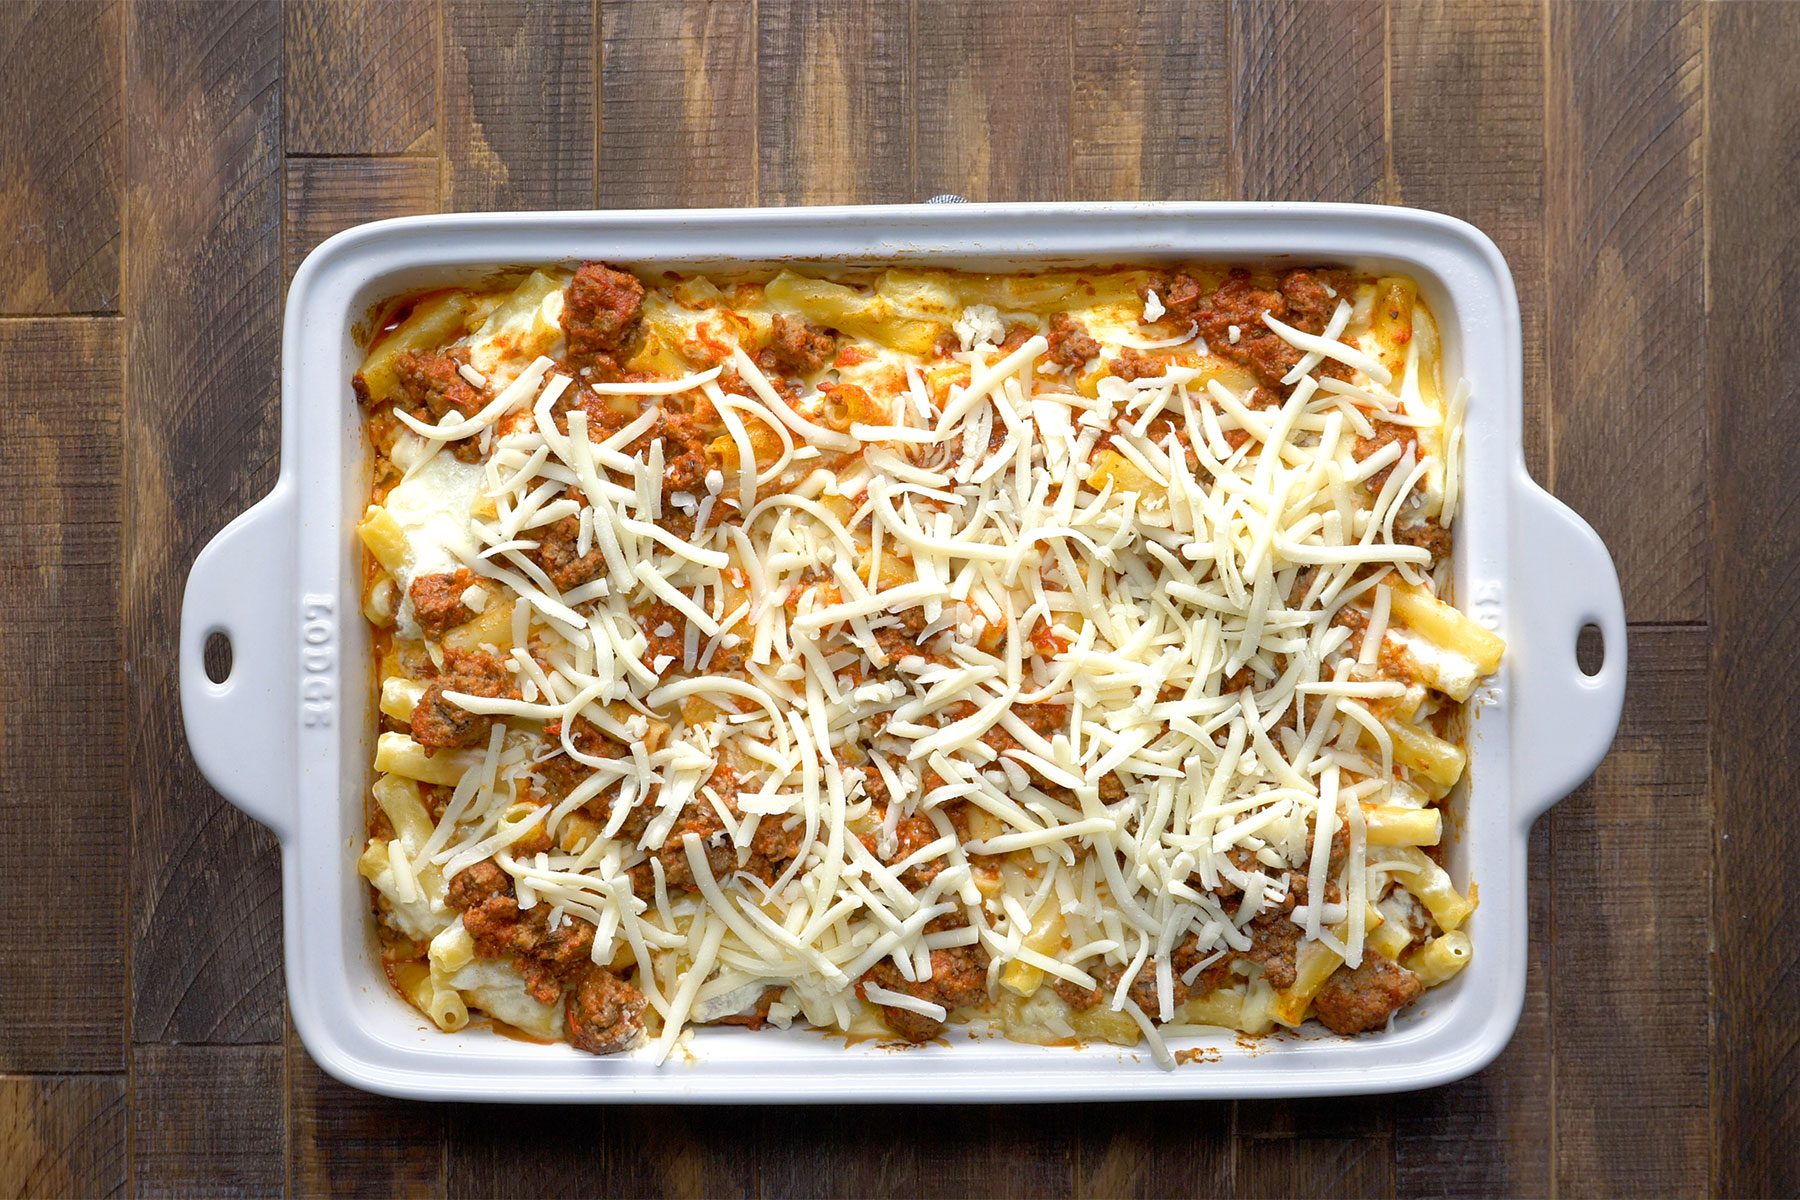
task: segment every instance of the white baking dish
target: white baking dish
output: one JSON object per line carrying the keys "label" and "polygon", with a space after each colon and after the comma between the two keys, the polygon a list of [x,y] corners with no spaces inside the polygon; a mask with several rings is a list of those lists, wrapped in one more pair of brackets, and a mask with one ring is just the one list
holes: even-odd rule
{"label": "white baking dish", "polygon": [[[435,216],[368,224],[335,237],[308,256],[290,287],[284,339],[281,475],[272,493],[221,531],[192,566],[181,619],[181,700],[190,746],[204,774],[229,800],[276,831],[283,850],[288,1005],[304,1042],[324,1070],[354,1086],[409,1097],[536,1101],[1036,1100],[1344,1094],[1420,1088],[1468,1075],[1495,1058],[1515,1028],[1526,983],[1526,841],[1531,821],[1595,769],[1616,730],[1624,693],[1626,636],[1620,589],[1606,549],[1584,522],[1530,481],[1523,463],[1520,324],[1511,276],[1493,243],[1466,223],[1411,209],[1299,204],[1093,204]],[[1457,528],[1456,591],[1464,607],[1508,640],[1509,656],[1472,723],[1470,788],[1451,873],[1480,887],[1473,965],[1398,1017],[1388,1032],[1359,1039],[1283,1035],[1241,1048],[1229,1034],[1188,1044],[1218,1049],[1165,1073],[1142,1052],[1038,1047],[952,1035],[952,1044],[899,1052],[798,1031],[703,1030],[689,1059],[657,1069],[643,1055],[594,1058],[561,1045],[537,1047],[479,1030],[442,1034],[389,991],[373,955],[367,888],[356,872],[373,735],[371,680],[351,524],[367,500],[367,451],[348,381],[361,356],[352,329],[376,300],[399,291],[482,275],[497,266],[591,260],[693,265],[756,261],[919,262],[990,267],[1175,260],[1294,260],[1401,269],[1417,278],[1442,327],[1447,373],[1475,384],[1466,425],[1466,495]],[[230,636],[236,661],[225,683],[207,680],[202,645],[216,631]],[[1591,622],[1604,636],[1605,666],[1591,678],[1576,667],[1576,634]]]}

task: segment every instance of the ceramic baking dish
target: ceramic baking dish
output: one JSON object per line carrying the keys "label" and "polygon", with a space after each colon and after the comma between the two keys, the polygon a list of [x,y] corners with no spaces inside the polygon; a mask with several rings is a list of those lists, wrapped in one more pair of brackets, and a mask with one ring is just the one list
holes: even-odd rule
{"label": "ceramic baking dish", "polygon": [[[1444,215],[1394,208],[1296,204],[997,205],[432,216],[369,224],[332,238],[306,258],[289,290],[284,337],[281,473],[273,492],[221,531],[193,564],[181,617],[181,703],[191,749],[204,774],[229,800],[276,832],[282,846],[288,1005],[304,1043],[324,1070],[356,1087],[402,1096],[507,1101],[939,1101],[1288,1096],[1392,1091],[1434,1085],[1475,1072],[1498,1054],[1515,1028],[1526,983],[1526,841],[1532,820],[1594,770],[1615,733],[1624,693],[1626,640],[1621,594],[1608,552],[1587,525],[1528,478],[1521,452],[1521,333],[1514,287],[1501,254],[1480,231]],[[1402,1013],[1387,1032],[1355,1040],[1297,1034],[1238,1044],[1231,1034],[1171,1046],[1205,1048],[1173,1071],[1158,1070],[1145,1053],[1108,1047],[1050,1048],[953,1035],[951,1044],[901,1052],[802,1032],[708,1029],[660,1070],[642,1056],[597,1057],[503,1038],[478,1027],[446,1035],[390,992],[375,959],[367,887],[356,871],[374,731],[368,632],[358,610],[359,565],[351,525],[366,503],[369,457],[349,380],[361,357],[354,329],[376,300],[400,291],[482,276],[497,267],[592,259],[670,267],[791,261],[934,264],[983,268],[1169,260],[1333,262],[1413,274],[1442,326],[1446,373],[1474,382],[1467,420],[1465,499],[1457,527],[1455,589],[1461,605],[1509,642],[1507,659],[1472,721],[1468,794],[1450,865],[1458,884],[1479,884],[1473,965]],[[230,637],[235,661],[226,681],[209,682],[201,657],[214,632]],[[1591,622],[1603,637],[1605,664],[1591,677],[1576,666],[1576,635]]]}

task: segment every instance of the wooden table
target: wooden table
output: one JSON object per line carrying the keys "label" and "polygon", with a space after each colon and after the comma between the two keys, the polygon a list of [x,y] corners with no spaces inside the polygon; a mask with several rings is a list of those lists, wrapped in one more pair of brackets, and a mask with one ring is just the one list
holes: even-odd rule
{"label": "wooden table", "polygon": [[[1790,318],[1800,318],[1800,8],[1766,5],[1124,2],[986,5],[958,0],[351,4],[8,3],[0,6],[0,454],[4,695],[0,709],[0,1193],[414,1193],[1751,1194],[1800,1190],[1800,946],[1788,919],[1800,897],[1796,655],[1800,369]],[[328,1082],[297,1045],[284,1014],[276,843],[209,790],[186,756],[174,695],[175,626],[186,568],[200,545],[276,478],[278,344],[284,281],[310,245],[367,218],[444,210],[909,201],[946,191],[978,199],[1263,198],[1405,202],[1466,216],[1496,237],[1514,268],[1525,312],[1529,458],[1534,472],[1590,519],[1617,556],[1632,620],[1630,701],[1615,750],[1594,779],[1538,825],[1531,869],[1533,973],[1523,1023],[1503,1059],[1475,1079],[1427,1093],[1363,1101],[930,1109],[719,1110],[429,1107],[369,1098]]]}

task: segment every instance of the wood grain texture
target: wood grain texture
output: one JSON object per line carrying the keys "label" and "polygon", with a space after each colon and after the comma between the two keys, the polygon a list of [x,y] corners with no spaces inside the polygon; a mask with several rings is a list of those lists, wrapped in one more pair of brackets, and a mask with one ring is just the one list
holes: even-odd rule
{"label": "wood grain texture", "polygon": [[1230,1102],[1087,1105],[1071,1111],[1074,1136],[1073,1191],[1084,1200],[1117,1197],[1199,1197],[1228,1195],[1232,1190],[1233,1138],[1233,1106]]}
{"label": "wood grain texture", "polygon": [[[544,1112],[510,1108],[468,1107],[449,1111],[447,1185],[451,1195],[479,1196],[500,1193],[636,1196],[737,1196],[938,1195],[942,1196],[1065,1195],[1070,1191],[1071,1165],[1066,1132],[1077,1120],[1046,1121],[1040,1108],[893,1108],[847,1105],[834,1108],[617,1108]],[[581,1161],[545,1156],[540,1149],[545,1142],[584,1146]]]}
{"label": "wood grain texture", "polygon": [[[506,1106],[461,1106],[447,1110],[447,1189],[452,1197],[480,1197],[497,1195],[647,1197],[747,1196],[756,1194],[759,1113],[753,1110],[701,1106],[685,1108],[636,1106],[546,1109]],[[544,1146],[580,1148],[578,1153],[557,1155],[543,1153]]]}
{"label": "wood grain texture", "polygon": [[1705,618],[1705,397],[1693,378],[1706,353],[1702,219],[1703,17],[1698,8],[1675,4],[1587,3],[1549,7],[1547,230],[1549,309],[1546,344],[1553,409],[1552,487],[1606,539],[1624,583],[1626,611],[1637,622],[1691,621]]}
{"label": "wood grain texture", "polygon": [[284,5],[285,152],[328,155],[426,153],[437,150],[438,11],[436,5],[418,0],[289,0]]}
{"label": "wood grain texture", "polygon": [[285,270],[289,277],[311,250],[337,232],[368,221],[439,211],[440,163],[434,159],[390,158],[308,158],[289,158],[285,164],[284,221]]}
{"label": "wood grain texture", "polygon": [[887,1110],[848,1105],[819,1113],[809,1121],[807,1138],[784,1137],[765,1151],[761,1187],[763,1195],[822,1197],[846,1195],[921,1195],[916,1129],[912,1125],[913,1114],[903,1115],[904,1129],[897,1129],[891,1124],[894,1114]]}
{"label": "wood grain texture", "polygon": [[[130,812],[120,803],[125,783],[123,676],[117,615],[119,598],[121,427],[117,404],[121,378],[119,323],[113,318],[41,318],[0,322],[0,411],[6,415],[8,435],[0,440],[0,487],[11,499],[0,511],[0,544],[13,549],[0,557],[0,610],[10,614],[0,651],[9,698],[0,708],[0,779],[7,781],[0,817],[0,853],[30,849],[16,869],[0,870],[0,912],[56,914],[55,952],[46,953],[45,930],[34,920],[0,921],[0,1071],[123,1070],[126,1035],[126,978],[119,950],[125,940]],[[74,713],[82,713],[82,737],[48,737]]]}
{"label": "wood grain texture", "polygon": [[1542,6],[1530,0],[1468,4],[1450,0],[1396,0],[1390,19],[1389,62],[1394,202],[1444,212],[1471,222],[1495,240],[1511,269],[1520,299],[1524,346],[1525,443],[1528,466],[1539,479],[1548,479],[1549,429],[1544,348],[1544,22]]}
{"label": "wood grain texture", "polygon": [[922,1111],[895,1108],[892,1125],[904,1140],[907,1125],[914,1129],[914,1152],[918,1158],[918,1195],[983,1196],[1046,1196],[1049,1200],[1073,1194],[1074,1145],[1069,1133],[1082,1123],[1083,1106],[988,1105],[975,1107],[942,1105]]}
{"label": "wood grain texture", "polygon": [[1707,726],[1695,686],[1705,670],[1708,638],[1696,628],[1634,630],[1625,718],[1611,753],[1589,784],[1555,808],[1550,821],[1556,849],[1552,882],[1559,916],[1552,953],[1552,1019],[1556,1034],[1554,1093],[1557,1097],[1555,1145],[1557,1190],[1564,1195],[1698,1194],[1708,1188],[1708,1094],[1706,972],[1710,911],[1711,812],[1706,792]]}
{"label": "wood grain texture", "polygon": [[448,0],[442,13],[444,123],[446,208],[454,211],[590,208],[595,204],[597,34],[592,6],[555,0]]}
{"label": "wood grain texture", "polygon": [[[624,1196],[632,1192],[628,1181],[604,1178],[593,1145],[594,1111],[576,1107],[542,1110],[527,1107],[468,1105],[447,1109],[445,1175],[448,1197],[483,1197],[510,1194],[546,1197],[592,1195]],[[580,1145],[587,1151],[578,1156],[550,1156],[539,1151],[542,1145]],[[647,1155],[638,1159],[648,1168]]]}
{"label": "wood grain texture", "polygon": [[8,267],[0,279],[0,313],[93,313],[115,311],[119,298],[120,180],[123,170],[123,134],[120,99],[121,11],[119,3],[64,4],[47,0],[16,0],[0,7],[0,121],[0,231],[0,259]]}
{"label": "wood grain texture", "polygon": [[133,5],[127,43],[128,185],[131,228],[125,259],[126,352],[124,633],[132,830],[133,1035],[137,1041],[271,1041],[281,1030],[279,877],[274,840],[211,791],[190,764],[176,708],[176,634],[182,586],[193,555],[220,526],[268,489],[276,475],[278,391],[277,372],[281,293],[280,10],[267,4],[169,5]]}
{"label": "wood grain texture", "polygon": [[1800,417],[1800,374],[1787,335],[1800,313],[1800,242],[1791,201],[1800,190],[1800,80],[1792,66],[1800,52],[1800,13],[1780,3],[1710,8],[1710,140],[1708,162],[1710,312],[1716,316],[1707,345],[1711,432],[1713,632],[1709,665],[1712,720],[1709,791],[1714,809],[1713,955],[1711,964],[1712,1178],[1701,1185],[1727,1196],[1800,1194],[1800,1028],[1800,952],[1785,919],[1800,902],[1800,874],[1792,867],[1800,847],[1791,816],[1800,787],[1800,686],[1793,671],[1794,613],[1800,605],[1800,519],[1792,431]]}
{"label": "wood grain texture", "polygon": [[691,1198],[761,1195],[759,1151],[745,1146],[746,1132],[758,1148],[763,1142],[759,1127],[768,1115],[765,1109],[710,1107],[674,1112],[666,1108],[616,1108],[596,1114],[596,1144],[604,1149],[597,1166],[608,1188],[618,1195]]}
{"label": "wood grain texture", "polygon": [[917,199],[952,192],[973,201],[1049,201],[1066,199],[1070,187],[1071,81],[1074,71],[1072,17],[1066,5],[1038,0],[932,0],[916,19],[913,39]]}
{"label": "wood grain texture", "polygon": [[1384,93],[1385,11],[1381,0],[1348,0],[1331,6],[1329,18],[1321,19],[1321,8],[1304,0],[1240,1],[1232,9],[1233,122],[1232,155],[1234,199],[1380,202],[1385,196],[1387,163]]}
{"label": "wood grain texture", "polygon": [[1069,1133],[1081,1125],[1090,1106],[1061,1105],[1043,1109],[1033,1106],[940,1106],[922,1111],[904,1108],[870,1114],[877,1119],[886,1116],[896,1141],[912,1141],[917,1163],[918,1193],[973,1197],[1064,1197],[1072,1194],[1073,1140]]}
{"label": "wood grain texture", "polygon": [[[1069,139],[1071,199],[1222,200],[1230,195],[1231,88],[1229,74],[1229,6],[1226,0],[1100,0],[1072,7],[1073,70]],[[1033,122],[1025,121],[1017,128],[1029,131]]]}
{"label": "wood grain texture", "polygon": [[130,1099],[133,1193],[148,1197],[266,1196],[280,1192],[283,1185],[283,1123],[282,1052],[279,1046],[191,1046],[156,1045],[134,1048]]}
{"label": "wood grain texture", "polygon": [[758,0],[758,152],[761,201],[771,205],[906,202],[923,199],[913,172],[912,12],[909,6],[877,0]]}
{"label": "wood grain texture", "polygon": [[396,1100],[350,1089],[327,1076],[313,1063],[290,1024],[286,1032],[284,1105],[288,1193],[297,1196],[328,1196],[413,1197],[442,1195],[445,1189],[445,1109],[441,1106]]}
{"label": "wood grain texture", "polygon": [[108,1197],[128,1193],[126,1083],[123,1075],[0,1077],[0,1195],[15,1197]]}
{"label": "wood grain texture", "polygon": [[680,3],[643,4],[634,0],[604,0],[602,7],[602,112],[599,193],[602,207],[676,207],[753,205],[757,197],[756,90],[756,31],[754,0],[686,0]]}
{"label": "wood grain texture", "polygon": [[1392,1144],[1386,1137],[1245,1137],[1236,1144],[1234,1194],[1242,1200],[1356,1197],[1395,1195]]}
{"label": "wood grain texture", "polygon": [[1336,1098],[1265,1101],[1242,1100],[1235,1102],[1234,1133],[1241,1140],[1272,1137],[1363,1138],[1385,1135],[1393,1123],[1392,1097],[1376,1096],[1352,1104]]}
{"label": "wood grain texture", "polygon": [[850,1105],[808,1112],[803,1135],[796,1136],[790,1114],[768,1111],[759,1159],[759,1182],[764,1195],[819,1197],[859,1195],[970,1197],[997,1196],[1066,1196],[1071,1190],[1070,1134],[1084,1111],[1071,1107],[1047,1109],[994,1106],[927,1106],[899,1107]]}

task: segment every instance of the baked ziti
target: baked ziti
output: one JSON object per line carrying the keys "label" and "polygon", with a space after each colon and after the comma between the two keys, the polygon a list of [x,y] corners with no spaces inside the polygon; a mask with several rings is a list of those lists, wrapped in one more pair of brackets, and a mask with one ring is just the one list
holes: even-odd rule
{"label": "baked ziti", "polygon": [[1442,381],[1438,330],[1413,281],[1331,268],[1164,266],[985,275],[933,269],[671,272],[591,263],[400,297],[381,307],[355,384],[375,454],[372,501],[360,526],[381,718],[361,873],[370,882],[387,971],[398,991],[445,1031],[481,1015],[516,1032],[602,1054],[640,1047],[659,1063],[698,1025],[792,1026],[925,1043],[955,1024],[1027,1042],[1144,1044],[1165,1065],[1170,1034],[1320,1024],[1342,1035],[1372,1030],[1469,961],[1473,890],[1459,891],[1443,867],[1447,801],[1464,770],[1465,705],[1501,658],[1502,642],[1447,602],[1466,384]]}

